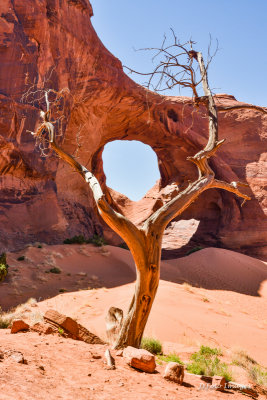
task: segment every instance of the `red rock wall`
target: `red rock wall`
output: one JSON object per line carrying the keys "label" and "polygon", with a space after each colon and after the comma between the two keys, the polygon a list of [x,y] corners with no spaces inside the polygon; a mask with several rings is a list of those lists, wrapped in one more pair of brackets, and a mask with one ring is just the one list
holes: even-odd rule
{"label": "red rock wall", "polygon": [[[96,214],[91,194],[79,176],[54,156],[41,158],[32,136],[25,130],[34,130],[38,122],[39,108],[38,103],[24,104],[22,98],[34,81],[38,87],[42,87],[43,82],[57,90],[69,88],[71,101],[65,111],[64,138],[58,138],[65,150],[78,157],[81,162],[93,170],[105,186],[101,155],[104,145],[114,139],[138,140],[151,146],[158,156],[161,181],[139,202],[134,204],[122,195],[106,190],[108,198],[112,194],[119,201],[121,210],[137,222],[141,222],[150,211],[156,209],[171,196],[175,186],[168,186],[175,181],[180,189],[196,177],[196,168],[185,159],[196,152],[205,141],[207,126],[204,110],[194,111],[190,99],[181,97],[164,97],[147,91],[132,81],[124,74],[120,61],[107,51],[98,38],[91,24],[92,8],[87,0],[0,0],[0,155],[0,241],[2,249],[18,248],[29,242],[40,241],[56,243],[76,234],[90,235],[104,231],[107,237],[117,240]],[[253,199],[242,207],[240,200],[233,195],[220,190],[207,191],[182,215],[179,221],[173,221],[167,229],[164,241],[164,257],[170,257],[185,253],[188,248],[196,246],[219,246],[262,257],[267,254],[266,247],[267,228],[266,223],[266,167],[266,146],[267,116],[257,111],[247,109],[221,114],[219,120],[219,135],[227,140],[212,162],[218,178],[229,181],[240,180],[247,181],[250,186],[248,190]],[[232,96],[220,95],[216,100],[224,104],[238,104]],[[79,131],[79,143],[77,147],[77,135]]]}

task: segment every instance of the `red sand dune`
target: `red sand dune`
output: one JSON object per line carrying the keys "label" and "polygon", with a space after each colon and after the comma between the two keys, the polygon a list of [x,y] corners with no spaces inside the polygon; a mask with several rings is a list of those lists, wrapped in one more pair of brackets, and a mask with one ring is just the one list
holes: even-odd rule
{"label": "red sand dune", "polygon": [[[164,342],[167,348],[175,347],[179,351],[189,347],[195,347],[203,343],[218,346],[230,351],[233,347],[240,347],[244,349],[261,363],[267,363],[267,354],[262,350],[266,348],[267,306],[266,286],[267,278],[267,267],[264,262],[227,250],[208,248],[182,258],[162,263],[162,278],[146,331],[146,335],[157,337]],[[11,266],[9,279],[0,285],[0,304],[4,308],[26,301],[30,296],[40,300],[50,297],[52,298],[38,303],[38,307],[43,311],[51,307],[73,317],[100,336],[105,337],[105,314],[110,306],[117,306],[126,310],[132,297],[135,275],[134,264],[130,254],[127,250],[110,246],[99,248],[89,245],[56,245],[58,246],[29,247],[22,252],[8,254],[8,261]],[[55,264],[63,271],[59,274],[44,273]],[[63,288],[71,292],[54,296]],[[23,261],[17,261],[18,255],[23,255],[27,258]]]}

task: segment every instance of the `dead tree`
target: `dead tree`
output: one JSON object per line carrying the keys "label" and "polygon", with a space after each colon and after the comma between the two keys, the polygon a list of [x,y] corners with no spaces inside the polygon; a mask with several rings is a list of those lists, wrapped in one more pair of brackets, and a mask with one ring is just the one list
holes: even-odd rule
{"label": "dead tree", "polygon": [[[49,135],[50,146],[60,158],[74,168],[89,186],[91,190],[100,215],[103,219],[127,244],[133,257],[136,268],[136,278],[135,291],[126,315],[122,320],[118,335],[116,339],[115,348],[122,348],[128,345],[139,347],[157,290],[160,277],[160,267],[162,240],[164,231],[169,222],[179,215],[195,201],[201,193],[208,189],[219,188],[233,193],[245,200],[251,199],[239,190],[239,182],[228,183],[217,179],[209,163],[209,158],[215,154],[219,147],[223,144],[224,140],[218,140],[218,119],[216,106],[208,84],[207,69],[203,60],[202,53],[192,50],[192,42],[189,42],[189,49],[184,45],[179,44],[175,38],[174,48],[179,50],[177,54],[173,55],[170,48],[164,48],[158,49],[159,54],[164,55],[165,59],[150,76],[151,79],[157,75],[166,82],[169,88],[176,84],[189,87],[193,90],[195,107],[201,103],[205,105],[208,115],[208,141],[205,147],[192,157],[188,157],[188,160],[194,163],[198,170],[198,177],[194,182],[190,182],[187,188],[179,193],[155,212],[139,227],[135,226],[132,222],[123,215],[114,210],[108,202],[96,177],[88,170],[56,144],[53,124],[50,120],[49,101],[46,96],[47,104],[47,112],[42,116],[43,120],[34,135],[44,134]],[[203,86],[204,97],[200,98],[196,89],[201,82]],[[170,67],[181,68],[174,76],[170,71]],[[193,65],[196,64],[200,75],[199,81],[196,80],[196,72]],[[179,60],[180,56],[187,57],[187,62],[181,64]]]}

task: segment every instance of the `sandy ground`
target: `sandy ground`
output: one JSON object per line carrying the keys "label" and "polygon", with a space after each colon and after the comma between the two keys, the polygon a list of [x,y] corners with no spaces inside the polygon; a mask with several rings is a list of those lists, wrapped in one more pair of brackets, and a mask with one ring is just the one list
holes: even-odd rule
{"label": "sandy ground", "polygon": [[[267,267],[265,262],[244,255],[221,249],[208,248],[179,259],[162,262],[160,284],[145,333],[162,341],[165,353],[176,351],[184,361],[203,344],[223,349],[226,361],[231,361],[231,354],[236,349],[242,349],[263,365],[267,365]],[[8,309],[33,297],[37,299],[37,305],[26,307],[25,314],[40,316],[48,309],[52,308],[72,317],[105,340],[105,316],[109,307],[114,306],[127,310],[134,288],[135,273],[134,264],[129,251],[111,246],[99,248],[89,245],[64,245],[44,246],[40,248],[31,246],[19,252],[8,254],[9,278],[0,284],[0,304],[3,309]],[[0,399],[72,399],[74,389],[76,399],[129,399],[137,397],[141,399],[177,399],[177,390],[181,399],[239,398],[240,394],[223,394],[198,390],[199,382],[188,388],[165,382],[159,374],[151,376],[139,373],[121,365],[115,372],[103,370],[103,360],[90,361],[91,353],[99,350],[103,355],[104,349],[68,339],[51,336],[44,337],[34,333],[10,335],[8,330],[0,330],[0,349],[21,350],[29,360],[29,365],[14,364],[9,358],[0,363],[0,382],[4,389],[1,393]],[[47,271],[56,267],[62,272],[55,274]],[[15,393],[19,385],[21,389],[19,396]],[[38,367],[45,364],[45,372]],[[25,260],[17,261],[23,255]]]}
{"label": "sandy ground", "polygon": [[[6,330],[0,330],[0,350],[11,353],[15,350],[22,353],[28,364],[19,364],[6,355],[0,364],[0,383],[1,391],[0,396],[1,400],[54,400],[58,399],[69,400],[75,399],[80,400],[125,400],[136,399],[145,400],[150,399],[161,400],[169,399],[228,400],[240,400],[245,399],[244,395],[231,391],[221,393],[214,390],[200,389],[201,380],[186,374],[183,386],[164,380],[162,376],[165,365],[157,366],[156,373],[150,374],[139,372],[126,365],[122,357],[116,357],[113,351],[116,362],[116,370],[106,370],[103,361],[103,355],[106,347],[99,345],[90,345],[70,339],[64,339],[58,336],[40,336],[36,333],[20,333],[13,335]],[[94,359],[92,355],[101,355],[101,359]],[[261,395],[257,399],[264,400],[265,396]]]}
{"label": "sandy ground", "polygon": [[[259,362],[267,365],[267,352],[262,350],[267,347],[267,298],[266,294],[267,266],[264,262],[238,253],[221,249],[208,248],[179,259],[162,262],[161,273],[162,277],[146,330],[146,335],[158,338],[169,348],[176,347],[179,351],[179,345],[194,347],[204,344],[218,346],[227,351],[237,348],[243,348]],[[54,245],[56,246],[29,247],[19,252],[7,254],[10,267],[9,279],[0,284],[0,305],[4,310],[35,297],[39,303],[36,312],[52,308],[73,317],[101,337],[105,339],[105,316],[110,306],[117,306],[126,311],[134,291],[135,267],[129,251],[117,247],[107,246],[98,248],[91,245]],[[62,270],[60,274],[45,272],[56,266]],[[22,256],[26,257],[22,262],[16,259]],[[69,292],[59,294],[62,289]]]}

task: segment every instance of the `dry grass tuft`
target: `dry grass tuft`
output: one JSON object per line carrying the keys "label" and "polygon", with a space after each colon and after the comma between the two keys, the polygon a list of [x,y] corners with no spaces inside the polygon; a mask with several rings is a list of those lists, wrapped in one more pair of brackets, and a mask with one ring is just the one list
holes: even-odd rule
{"label": "dry grass tuft", "polygon": [[236,350],[233,355],[232,361],[234,365],[240,366],[241,367],[246,370],[251,380],[255,383],[262,386],[267,387],[267,369],[258,364],[256,360],[249,356],[245,351],[241,350]]}
{"label": "dry grass tuft", "polygon": [[43,317],[40,311],[33,308],[37,306],[37,300],[33,298],[31,298],[25,303],[21,304],[7,312],[2,312],[0,309],[0,329],[5,329],[9,327],[15,319],[26,319],[29,324],[33,325],[38,322],[42,322],[43,321]]}

